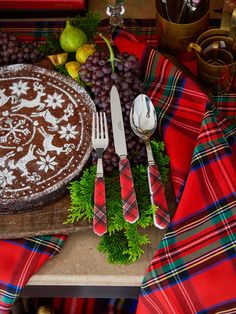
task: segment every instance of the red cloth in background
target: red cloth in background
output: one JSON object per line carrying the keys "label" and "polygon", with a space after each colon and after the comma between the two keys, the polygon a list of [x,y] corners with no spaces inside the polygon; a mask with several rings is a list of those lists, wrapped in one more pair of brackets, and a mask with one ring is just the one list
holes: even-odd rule
{"label": "red cloth in background", "polygon": [[[232,111],[236,112],[236,84],[230,95],[224,95],[214,98],[216,105],[212,103],[209,96],[200,88],[198,84],[159,52],[145,45],[132,35],[124,31],[118,31],[114,36],[114,41],[120,52],[127,51],[134,54],[139,58],[142,74],[145,84],[145,90],[155,105],[158,118],[158,130],[165,142],[167,152],[170,158],[171,174],[177,205],[176,212],[166,234],[158,246],[144,277],[138,304],[137,314],[145,314],[162,313],[166,314],[207,313],[236,313],[236,285],[230,283],[235,282],[236,276],[235,246],[236,232],[236,132],[235,122],[230,122],[226,117],[228,108],[231,116]],[[196,62],[187,55],[181,55],[183,63],[196,74]],[[220,111],[216,104],[224,104],[224,114]]]}

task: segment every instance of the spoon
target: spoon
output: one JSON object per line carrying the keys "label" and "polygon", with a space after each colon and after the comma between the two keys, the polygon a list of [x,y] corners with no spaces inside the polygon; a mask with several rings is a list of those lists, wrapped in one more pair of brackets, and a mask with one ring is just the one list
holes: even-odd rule
{"label": "spoon", "polygon": [[130,122],[133,132],[143,140],[146,146],[147,155],[148,163],[148,176],[149,188],[151,199],[151,203],[157,206],[157,208],[153,218],[154,218],[154,225],[160,229],[163,229],[167,227],[170,221],[170,217],[168,212],[168,208],[163,186],[161,180],[159,171],[157,166],[155,163],[150,142],[150,138],[156,129],[157,123],[156,111],[151,100],[148,96],[144,94],[139,94],[135,99],[131,107],[130,114]]}

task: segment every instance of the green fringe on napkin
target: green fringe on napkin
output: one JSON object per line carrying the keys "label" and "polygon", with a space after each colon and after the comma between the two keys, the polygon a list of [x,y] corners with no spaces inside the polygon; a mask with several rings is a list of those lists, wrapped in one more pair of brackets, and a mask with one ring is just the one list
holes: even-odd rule
{"label": "green fringe on napkin", "polygon": [[[118,264],[128,264],[136,261],[144,254],[143,246],[151,242],[148,235],[143,233],[141,230],[153,225],[153,214],[155,210],[155,206],[151,205],[149,192],[147,170],[147,165],[136,165],[132,167],[132,171],[140,214],[139,220],[135,224],[130,224],[125,221],[122,214],[122,204],[120,194],[120,190],[119,171],[114,172],[110,177],[105,177],[108,232],[100,238],[99,244],[97,248],[99,252],[105,254],[109,263]],[[94,181],[96,173],[96,166],[91,166],[83,172],[82,177],[78,180],[72,181],[69,186],[71,205],[66,223],[71,223],[83,219],[92,222],[93,216],[93,203]],[[167,182],[169,170],[169,158],[166,154],[163,142],[152,141],[153,155],[158,165],[163,184]]]}

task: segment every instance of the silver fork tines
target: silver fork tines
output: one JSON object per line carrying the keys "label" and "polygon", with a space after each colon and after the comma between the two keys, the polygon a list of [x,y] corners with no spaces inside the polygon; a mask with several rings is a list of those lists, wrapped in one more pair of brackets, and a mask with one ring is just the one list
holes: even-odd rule
{"label": "silver fork tines", "polygon": [[106,116],[105,112],[101,112],[99,113],[93,113],[92,141],[92,145],[95,150],[96,150],[98,159],[97,164],[97,175],[103,176],[102,157],[103,153],[106,148],[107,148],[109,140],[108,139],[108,132]]}

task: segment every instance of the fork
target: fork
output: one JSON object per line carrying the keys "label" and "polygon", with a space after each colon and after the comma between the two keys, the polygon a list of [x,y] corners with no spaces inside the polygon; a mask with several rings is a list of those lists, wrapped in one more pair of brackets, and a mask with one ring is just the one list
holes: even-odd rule
{"label": "fork", "polygon": [[97,113],[93,112],[92,135],[92,147],[96,150],[97,154],[97,167],[95,180],[94,195],[94,209],[93,226],[93,230],[96,234],[100,236],[107,232],[106,206],[105,185],[103,171],[103,166],[102,161],[103,153],[107,147],[109,142],[106,115],[104,112]]}

